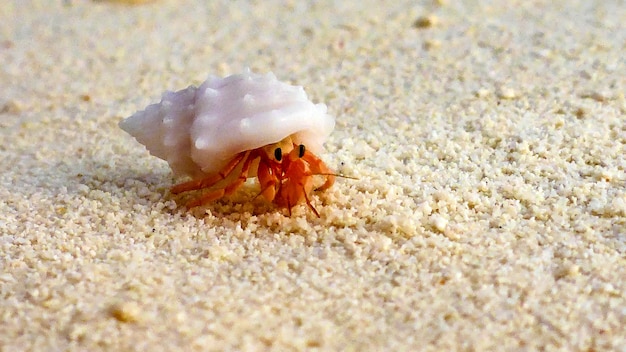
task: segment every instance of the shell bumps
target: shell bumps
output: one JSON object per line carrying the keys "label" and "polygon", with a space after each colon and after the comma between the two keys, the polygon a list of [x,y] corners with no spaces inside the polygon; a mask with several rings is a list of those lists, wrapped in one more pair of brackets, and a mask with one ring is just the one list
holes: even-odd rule
{"label": "shell bumps", "polygon": [[211,77],[198,87],[191,86],[181,91],[164,93],[160,103],[153,104],[120,122],[120,127],[134,137],[147,148],[150,153],[168,162],[175,175],[187,175],[193,180],[173,187],[172,194],[201,189],[207,190],[204,194],[188,203],[188,207],[198,206],[232,193],[244,183],[247,178],[257,176],[261,187],[261,193],[266,199],[289,209],[298,203],[305,202],[319,216],[309,199],[313,187],[313,177],[319,175],[326,180],[318,189],[330,188],[334,181],[334,175],[315,154],[323,150],[322,145],[334,127],[335,119],[327,113],[325,104],[314,104],[308,98],[302,87],[279,82],[271,72],[263,76],[249,71],[223,78]]}

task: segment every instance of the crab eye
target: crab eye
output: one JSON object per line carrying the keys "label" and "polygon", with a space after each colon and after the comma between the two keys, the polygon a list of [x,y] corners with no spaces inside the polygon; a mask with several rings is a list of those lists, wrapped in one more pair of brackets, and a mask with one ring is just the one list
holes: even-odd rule
{"label": "crab eye", "polygon": [[301,158],[304,156],[305,152],[305,146],[302,144],[300,144],[299,147],[298,157]]}
{"label": "crab eye", "polygon": [[281,161],[282,157],[282,152],[281,148],[276,148],[274,152],[274,156],[277,161]]}

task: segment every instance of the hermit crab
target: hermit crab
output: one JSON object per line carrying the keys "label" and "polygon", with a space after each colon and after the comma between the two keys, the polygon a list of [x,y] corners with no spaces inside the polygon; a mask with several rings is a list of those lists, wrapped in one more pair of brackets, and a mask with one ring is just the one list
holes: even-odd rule
{"label": "hermit crab", "polygon": [[172,194],[205,189],[185,204],[189,208],[199,206],[231,194],[244,185],[248,178],[256,177],[260,186],[260,193],[266,200],[291,211],[292,207],[303,202],[319,217],[319,213],[311,203],[312,190],[325,190],[332,186],[336,176],[316,154],[323,151],[322,144],[334,128],[335,120],[327,111],[326,105],[311,103],[302,87],[279,82],[272,73],[261,75],[247,70],[243,73],[221,78],[211,76],[198,87],[191,86],[177,92],[165,92],[160,103],[153,104],[120,122],[119,126],[147,148],[151,154],[168,162],[174,174],[178,176],[189,176],[191,180],[171,187]]}

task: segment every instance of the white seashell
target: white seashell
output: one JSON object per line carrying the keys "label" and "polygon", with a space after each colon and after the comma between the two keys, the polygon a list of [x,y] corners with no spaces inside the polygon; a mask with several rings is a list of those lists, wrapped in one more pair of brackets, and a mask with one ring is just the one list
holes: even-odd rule
{"label": "white seashell", "polygon": [[211,77],[198,87],[191,86],[181,91],[164,93],[160,103],[153,104],[120,122],[119,126],[145,146],[151,154],[168,162],[174,174],[198,178],[217,173],[238,153],[276,143],[291,135],[293,143],[306,145],[306,149],[318,154],[323,150],[322,145],[334,128],[335,120],[327,111],[326,105],[311,103],[302,87],[279,82],[273,74],[259,75],[246,70],[244,73],[223,78]]}

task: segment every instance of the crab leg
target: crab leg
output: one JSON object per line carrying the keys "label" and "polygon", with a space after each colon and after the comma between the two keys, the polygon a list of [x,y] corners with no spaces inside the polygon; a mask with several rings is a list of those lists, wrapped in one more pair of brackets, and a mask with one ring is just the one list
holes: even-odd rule
{"label": "crab leg", "polygon": [[257,175],[261,189],[261,192],[256,196],[262,195],[267,201],[272,202],[276,196],[277,192],[277,186],[279,183],[278,175],[280,174],[280,170],[272,167],[271,162],[266,158],[261,157],[257,171]]}
{"label": "crab leg", "polygon": [[324,184],[317,188],[316,187],[316,191],[322,191],[329,188],[334,184],[335,180],[335,176],[329,168],[325,165],[323,161],[313,154],[307,150],[302,158],[310,165],[311,175],[321,174],[326,176],[326,180]]}
{"label": "crab leg", "polygon": [[[320,215],[313,205],[311,204],[310,200],[307,195],[306,192],[304,192],[304,196],[307,204],[309,208],[313,211],[318,218],[320,218]],[[290,215],[291,217],[291,214]]]}
{"label": "crab leg", "polygon": [[243,163],[243,166],[239,175],[236,179],[225,187],[224,188],[220,188],[205,194],[191,201],[186,204],[187,208],[191,208],[199,206],[218,199],[231,194],[244,184],[248,177],[250,166],[255,157],[256,154],[250,155],[250,153],[245,153],[247,154],[246,158]]}
{"label": "crab leg", "polygon": [[189,191],[212,187],[212,186],[228,177],[233,171],[241,162],[247,156],[249,152],[243,152],[236,155],[221,171],[214,175],[210,176],[206,178],[194,180],[183,183],[176,185],[171,188],[171,194],[177,194]]}

